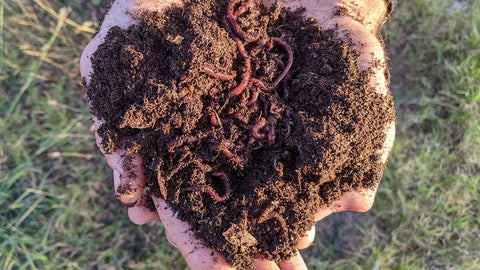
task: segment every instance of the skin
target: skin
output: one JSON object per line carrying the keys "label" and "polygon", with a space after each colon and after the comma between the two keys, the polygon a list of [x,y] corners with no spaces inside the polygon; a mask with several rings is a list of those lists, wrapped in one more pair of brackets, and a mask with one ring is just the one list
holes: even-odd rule
{"label": "skin", "polygon": [[[305,7],[305,15],[316,18],[319,24],[325,29],[334,29],[338,38],[352,41],[360,53],[359,62],[361,70],[371,70],[370,84],[377,93],[388,95],[388,81],[385,76],[386,60],[383,46],[378,37],[378,31],[384,21],[387,8],[384,0],[345,0],[341,1],[323,0],[281,0],[284,6],[290,8]],[[109,165],[114,170],[114,184],[116,192],[122,187],[128,186],[137,187],[132,189],[137,191],[126,194],[117,193],[117,197],[124,205],[135,205],[128,208],[128,214],[133,223],[142,224],[155,220],[161,220],[165,227],[168,240],[181,251],[191,269],[232,269],[218,252],[205,247],[195,236],[188,224],[177,219],[172,211],[163,199],[153,198],[157,211],[152,212],[143,206],[144,200],[141,190],[145,187],[145,177],[143,173],[143,159],[138,155],[133,155],[130,166],[136,168],[136,177],[132,178],[123,177],[123,163],[128,155],[122,148],[112,155],[106,155],[101,146],[100,139],[96,133],[97,144],[105,156]],[[81,58],[81,72],[88,85],[92,70],[91,57],[105,37],[111,27],[118,26],[125,29],[136,22],[129,14],[139,9],[161,11],[172,5],[182,6],[181,0],[117,0],[113,4],[105,18],[97,34],[84,49]],[[336,212],[348,211],[367,212],[373,205],[377,188],[372,189],[362,189],[347,193],[338,201],[320,210],[315,216],[316,222]],[[285,270],[296,269],[308,269],[298,251],[297,255],[287,261],[276,263],[262,259],[257,259],[255,265],[256,269],[280,269]],[[379,162],[385,163],[391,150],[395,135],[395,123],[393,122],[385,126],[386,139],[383,146],[383,150],[375,153],[380,156]],[[312,245],[315,235],[315,228],[313,227],[298,243],[297,248],[302,249]],[[336,16],[337,7],[345,8],[345,16]],[[102,123],[102,120],[93,117],[94,124],[97,130]],[[273,4],[273,0],[263,1],[267,6]],[[374,61],[381,65],[373,65]]]}

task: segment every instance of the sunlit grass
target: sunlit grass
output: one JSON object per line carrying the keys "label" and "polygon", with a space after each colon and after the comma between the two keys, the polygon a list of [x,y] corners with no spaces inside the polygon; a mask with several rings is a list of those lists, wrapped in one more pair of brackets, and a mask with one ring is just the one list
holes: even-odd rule
{"label": "sunlit grass", "polygon": [[95,145],[87,104],[79,75],[78,64],[81,51],[92,34],[101,13],[100,8],[86,1],[0,1],[1,51],[0,92],[0,266],[4,269],[56,269],[124,268],[130,265],[146,266],[150,263],[164,267],[184,268],[184,262],[177,252],[166,241],[162,227],[158,223],[140,227],[131,224],[126,215],[126,209],[120,206],[113,195],[111,173]]}
{"label": "sunlit grass", "polygon": [[[164,236],[163,228],[158,223],[141,226],[133,225],[113,195],[111,173],[95,145],[87,105],[78,70],[80,52],[92,34],[106,1],[0,0],[0,267],[4,269],[77,269],[112,268],[185,269],[185,264],[179,253],[171,247]],[[480,169],[480,3],[471,2],[439,0],[402,0],[384,28],[388,53],[391,60],[393,80],[391,87],[396,100],[397,116],[397,139],[373,209],[367,214],[341,213],[328,218],[320,224],[315,246],[303,253],[311,269],[401,269],[440,268],[475,269],[479,267],[480,235],[479,199]]]}
{"label": "sunlit grass", "polygon": [[[317,241],[320,251],[312,254],[327,254],[318,261],[311,261],[310,266],[316,269],[349,268],[370,269],[429,269],[433,268],[476,269],[480,268],[480,219],[479,215],[480,155],[480,2],[458,1],[460,5],[453,5],[457,1],[423,0],[419,1],[401,1],[383,31],[392,67],[392,90],[396,99],[397,117],[397,139],[375,203],[370,214],[354,217],[344,214],[329,218],[339,226],[351,228],[329,242]],[[320,226],[319,237],[331,237],[336,228]],[[354,246],[336,244],[353,238]]]}

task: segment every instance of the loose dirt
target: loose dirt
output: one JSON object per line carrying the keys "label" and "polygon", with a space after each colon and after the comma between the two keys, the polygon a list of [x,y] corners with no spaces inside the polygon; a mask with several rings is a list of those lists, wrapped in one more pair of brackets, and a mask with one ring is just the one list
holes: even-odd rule
{"label": "loose dirt", "polygon": [[182,8],[172,7],[162,14],[147,12],[135,14],[139,23],[125,30],[114,26],[93,57],[93,73],[87,89],[92,114],[106,121],[98,130],[105,150],[110,154],[122,147],[143,157],[147,183],[147,192],[165,199],[182,220],[187,221],[206,245],[219,251],[230,264],[242,268],[251,267],[252,259],[261,254],[274,262],[294,256],[296,243],[314,223],[315,212],[337,200],[346,192],[359,188],[373,188],[380,182],[385,165],[378,162],[385,136],[384,127],[394,119],[393,102],[390,95],[378,94],[368,86],[368,72],[361,72],[357,63],[358,53],[352,44],[336,39],[332,31],[323,31],[312,18],[303,18],[300,11],[291,12],[276,6],[270,10],[247,1],[230,6],[227,0],[191,0]]}

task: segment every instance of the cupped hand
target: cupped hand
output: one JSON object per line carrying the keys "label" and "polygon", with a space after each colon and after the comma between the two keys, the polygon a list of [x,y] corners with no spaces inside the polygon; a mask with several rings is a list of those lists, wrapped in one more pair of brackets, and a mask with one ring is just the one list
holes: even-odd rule
{"label": "cupped hand", "polygon": [[[114,170],[114,184],[117,197],[122,203],[129,206],[128,214],[133,223],[143,224],[153,220],[161,220],[165,228],[169,241],[180,250],[191,269],[232,269],[217,251],[209,249],[198,240],[190,229],[190,225],[176,218],[170,207],[161,198],[148,198],[143,195],[146,180],[143,171],[143,161],[140,155],[127,153],[120,147],[114,154],[106,154],[102,147],[101,140],[96,131],[96,137],[97,144],[105,156],[109,165]],[[389,95],[386,59],[382,43],[378,37],[378,31],[385,19],[387,8],[385,0],[290,0],[281,0],[283,6],[294,9],[300,7],[305,7],[305,15],[316,18],[319,24],[325,29],[334,29],[338,38],[351,41],[360,53],[358,60],[361,70],[370,70],[370,87],[379,94]],[[98,32],[85,48],[81,57],[81,73],[87,85],[90,81],[90,75],[93,71],[91,57],[97,49],[104,41],[109,29],[115,26],[125,29],[136,23],[131,15],[140,10],[162,11],[173,5],[183,6],[182,0],[116,0],[111,6],[106,15]],[[322,209],[316,214],[315,220],[318,221],[335,212],[347,211],[366,212],[372,207],[377,189],[373,189],[361,189],[343,194],[341,199]],[[255,264],[257,269],[306,269],[306,265],[298,252],[296,256],[287,261],[276,263],[258,258]],[[382,150],[375,154],[380,155],[379,162],[385,163],[392,147],[395,134],[395,123],[393,122],[385,127],[386,138]],[[313,227],[298,243],[297,248],[302,249],[311,245],[315,236],[315,228]],[[146,206],[146,202],[153,199],[157,211],[153,211]],[[103,119],[93,118],[96,130],[101,126]],[[273,4],[273,0],[263,1],[267,6]],[[136,173],[123,173],[126,167]]]}

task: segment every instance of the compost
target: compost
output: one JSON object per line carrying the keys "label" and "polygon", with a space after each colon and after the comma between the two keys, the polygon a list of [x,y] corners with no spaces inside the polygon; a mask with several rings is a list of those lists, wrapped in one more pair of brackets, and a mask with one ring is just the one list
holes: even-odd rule
{"label": "compost", "polygon": [[314,19],[302,17],[302,10],[288,11],[277,5],[268,10],[256,1],[193,0],[186,2],[184,7],[173,7],[162,13],[140,11],[134,15],[139,23],[125,30],[114,26],[93,57],[93,72],[87,90],[92,114],[106,122],[98,129],[104,150],[110,154],[122,147],[143,157],[148,193],[165,199],[181,219],[189,223],[196,234],[208,246],[219,251],[231,265],[241,268],[250,268],[254,258],[261,256],[274,261],[286,260],[295,254],[296,243],[314,223],[314,214],[322,207],[328,206],[346,192],[361,188],[373,188],[380,182],[385,165],[378,162],[385,137],[384,129],[394,118],[393,102],[390,95],[377,94],[368,84],[370,71],[360,71],[357,61],[359,54],[351,43],[337,39],[332,31],[323,31]]}

